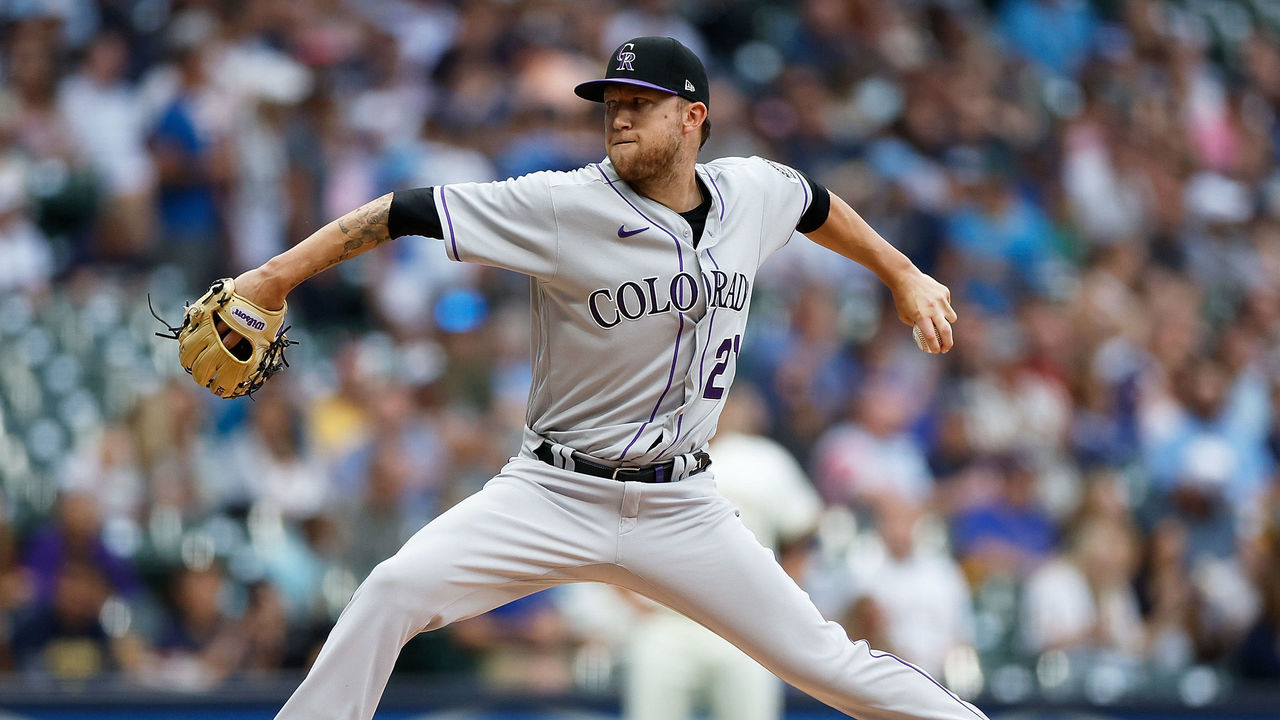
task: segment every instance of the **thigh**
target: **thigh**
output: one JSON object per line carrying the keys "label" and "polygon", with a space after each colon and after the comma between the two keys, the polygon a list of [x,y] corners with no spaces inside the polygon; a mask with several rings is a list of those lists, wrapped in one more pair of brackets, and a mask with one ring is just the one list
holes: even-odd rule
{"label": "thigh", "polygon": [[512,464],[479,491],[450,509],[416,532],[395,555],[379,564],[360,588],[375,588],[380,600],[426,613],[421,629],[433,629],[477,614],[540,589],[579,579],[575,570],[599,561],[606,544],[601,538],[599,508],[550,492]]}

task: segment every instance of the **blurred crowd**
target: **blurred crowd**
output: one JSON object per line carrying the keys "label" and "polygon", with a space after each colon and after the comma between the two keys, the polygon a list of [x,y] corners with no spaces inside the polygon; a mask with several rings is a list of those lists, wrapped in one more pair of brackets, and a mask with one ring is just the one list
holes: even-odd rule
{"label": "blurred crowd", "polygon": [[[502,272],[448,262],[436,241],[407,237],[307,282],[290,297],[294,365],[251,401],[218,401],[186,380],[146,303],[170,321],[208,281],[257,265],[329,220],[389,190],[577,167],[603,157],[601,111],[569,92],[628,37],[669,34],[696,50],[711,70],[713,133],[701,157],[759,154],[801,168],[839,194],[921,267],[951,286],[959,316],[956,349],[943,358],[918,353],[875,277],[797,236],[762,269],[734,391],[760,408],[736,430],[798,463],[822,507],[780,550],[820,608],[850,631],[929,669],[960,691],[1008,700],[1079,693],[1100,703],[1160,687],[1202,703],[1248,680],[1280,678],[1280,38],[1276,5],[1244,0],[638,0],[14,0],[0,7],[0,668],[34,684],[121,676],[150,687],[209,688],[233,678],[304,669],[358,581],[424,523],[476,489],[517,449],[529,381],[527,281]],[[399,663],[403,672],[476,675],[513,688],[610,687],[643,605],[597,588],[561,588],[410,642]]]}

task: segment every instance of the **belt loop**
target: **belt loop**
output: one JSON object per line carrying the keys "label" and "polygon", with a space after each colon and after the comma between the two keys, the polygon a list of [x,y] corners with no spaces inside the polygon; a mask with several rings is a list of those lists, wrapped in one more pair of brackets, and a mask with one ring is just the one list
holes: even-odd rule
{"label": "belt loop", "polygon": [[560,467],[568,471],[575,471],[575,462],[572,456],[574,452],[572,448],[564,445],[556,445],[556,453],[560,461]]}

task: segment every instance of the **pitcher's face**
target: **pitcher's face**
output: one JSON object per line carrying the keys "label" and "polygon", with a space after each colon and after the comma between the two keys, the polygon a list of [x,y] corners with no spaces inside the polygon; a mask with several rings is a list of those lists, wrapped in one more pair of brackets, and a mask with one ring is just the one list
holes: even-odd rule
{"label": "pitcher's face", "polygon": [[632,184],[669,173],[685,141],[682,125],[682,111],[687,103],[677,96],[657,90],[620,84],[605,89],[604,96],[607,123],[605,139],[608,155],[619,177]]}

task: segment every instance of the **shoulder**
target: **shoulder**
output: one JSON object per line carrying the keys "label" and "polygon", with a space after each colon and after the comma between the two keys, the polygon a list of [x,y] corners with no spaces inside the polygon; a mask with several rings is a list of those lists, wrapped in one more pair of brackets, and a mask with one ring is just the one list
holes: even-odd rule
{"label": "shoulder", "polygon": [[596,164],[590,164],[580,168],[568,171],[550,170],[538,171],[491,182],[469,182],[447,183],[447,187],[458,188],[469,186],[504,186],[533,188],[538,187],[550,189],[590,186],[594,184],[607,185],[607,178],[599,169]]}
{"label": "shoulder", "polygon": [[[700,166],[705,178],[713,187],[724,203],[737,208],[755,208],[760,211],[779,202],[785,203],[798,202],[802,196],[807,199],[810,194],[799,173],[789,167],[758,156],[721,158]],[[782,233],[776,236],[783,242],[790,237],[794,226],[791,222],[782,223],[789,213],[765,213],[765,223],[762,227],[772,234]]]}
{"label": "shoulder", "polygon": [[713,176],[751,176],[770,179],[781,178],[794,183],[800,182],[800,176],[798,172],[789,166],[758,156],[732,157],[719,158],[708,163],[704,166]]}
{"label": "shoulder", "polygon": [[598,163],[591,163],[575,170],[565,171],[544,171],[534,174],[541,176],[552,191],[590,188],[609,189],[609,179]]}

